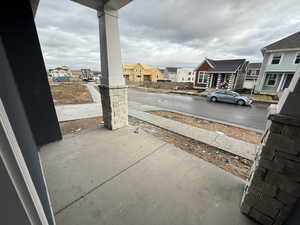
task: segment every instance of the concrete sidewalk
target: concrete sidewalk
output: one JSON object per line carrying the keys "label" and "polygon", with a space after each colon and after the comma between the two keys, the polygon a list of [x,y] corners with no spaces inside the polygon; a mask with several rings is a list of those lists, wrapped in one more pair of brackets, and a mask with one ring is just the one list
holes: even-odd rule
{"label": "concrete sidewalk", "polygon": [[59,123],[60,122],[75,120],[90,118],[101,116],[102,116],[102,105],[98,103],[92,103],[90,104],[83,104],[65,105],[61,105],[55,106],[56,112],[58,119]]}
{"label": "concrete sidewalk", "polygon": [[101,97],[99,93],[99,89],[98,91],[97,87],[95,83],[89,83],[85,84],[82,84],[87,87],[90,93],[94,103],[100,103],[101,105]]}
{"label": "concrete sidewalk", "polygon": [[257,150],[257,145],[249,143],[236,139],[232,138],[220,133],[203,129],[189,125],[176,121],[148,113],[131,109],[129,111],[129,115],[159,127],[181,135],[203,143],[216,147],[223,150],[250,160],[254,160]]}

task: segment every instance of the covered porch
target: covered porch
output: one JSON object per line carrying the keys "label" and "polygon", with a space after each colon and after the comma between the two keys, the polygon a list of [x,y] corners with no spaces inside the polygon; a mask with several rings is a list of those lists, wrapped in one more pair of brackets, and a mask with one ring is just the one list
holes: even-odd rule
{"label": "covered porch", "polygon": [[[101,42],[102,82],[100,89],[102,99],[104,126],[62,138],[55,112],[44,63],[34,22],[34,14],[39,1],[19,1],[19,7],[15,7],[15,2],[9,2],[10,8],[1,8],[0,69],[2,79],[0,85],[0,133],[1,223],[6,224],[39,225],[57,225],[128,224],[163,224],[198,224],[224,225],[231,224],[245,225],[256,224],[240,213],[240,203],[242,199],[242,212],[255,220],[267,225],[284,224],[292,212],[300,213],[296,204],[300,197],[299,172],[300,108],[297,104],[300,96],[300,67],[289,88],[285,90],[278,107],[269,118],[268,125],[252,170],[251,177],[247,183],[161,140],[146,133],[138,133],[135,127],[128,126],[127,88],[122,75],[120,45],[118,27],[118,9],[128,3],[130,0],[75,0],[98,11]],[[218,73],[217,85],[219,88],[222,78]],[[243,189],[246,184],[243,199],[242,198]]]}
{"label": "covered porch", "polygon": [[206,72],[208,80],[207,83],[207,88],[218,89],[223,89],[232,90],[234,86],[235,76],[235,74],[233,73],[212,73]]}
{"label": "covered porch", "polygon": [[60,142],[48,144],[41,149],[41,158],[57,225],[69,225],[82,224],[147,225],[167,224],[178,225],[197,225],[201,224],[222,225],[234,224],[243,225],[252,225],[257,224],[241,214],[239,209],[245,182],[239,178],[234,176],[215,166],[175,147],[150,134],[143,131],[135,132],[136,126],[131,126],[111,132],[101,127],[97,129],[83,131],[75,135],[68,135]]}
{"label": "covered porch", "polygon": [[265,77],[261,91],[263,93],[276,94],[280,93],[284,91],[284,89],[288,88],[292,80],[295,73],[296,72],[266,72],[264,77]]}

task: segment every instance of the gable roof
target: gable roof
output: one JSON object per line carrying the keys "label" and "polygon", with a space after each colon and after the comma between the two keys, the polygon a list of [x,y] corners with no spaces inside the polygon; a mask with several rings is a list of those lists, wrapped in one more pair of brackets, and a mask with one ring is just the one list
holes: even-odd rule
{"label": "gable roof", "polygon": [[247,68],[252,69],[259,69],[261,67],[262,63],[249,63]]}
{"label": "gable roof", "polygon": [[208,70],[208,71],[223,72],[234,72],[242,65],[246,62],[246,59],[241,59],[223,60],[214,60],[206,58],[206,61],[213,67]]}
{"label": "gable roof", "polygon": [[276,50],[291,49],[300,48],[300,31],[298,32],[293,34],[280,40],[273,43],[263,48],[262,51]]}

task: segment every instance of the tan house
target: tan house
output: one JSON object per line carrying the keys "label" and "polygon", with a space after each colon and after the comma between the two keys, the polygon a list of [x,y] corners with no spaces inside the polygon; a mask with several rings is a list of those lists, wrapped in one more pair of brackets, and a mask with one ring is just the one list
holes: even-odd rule
{"label": "tan house", "polygon": [[81,75],[81,70],[71,70],[72,77],[75,78],[79,78]]}
{"label": "tan house", "polygon": [[145,64],[138,63],[136,64],[123,64],[123,74],[124,78],[128,81],[142,81],[157,82],[157,80],[161,80],[163,79],[163,75],[159,69],[160,68],[150,68],[149,66]]}

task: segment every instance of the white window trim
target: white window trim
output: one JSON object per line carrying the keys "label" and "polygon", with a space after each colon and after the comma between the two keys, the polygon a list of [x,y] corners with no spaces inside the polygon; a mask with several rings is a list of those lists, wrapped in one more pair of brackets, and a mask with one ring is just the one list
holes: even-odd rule
{"label": "white window trim", "polygon": [[300,65],[300,63],[296,63],[297,56],[299,55],[300,57],[300,52],[296,52],[294,59],[293,64],[298,65]]}
{"label": "white window trim", "polygon": [[[204,76],[206,76],[207,75],[205,71],[201,71],[201,72],[199,70],[198,75],[199,75],[198,78],[198,83],[205,84],[209,83],[208,82],[208,78],[206,83],[205,81],[204,83]],[[202,73],[203,73],[202,77],[201,74]],[[201,82],[200,80],[201,77]]]}
{"label": "white window trim", "polygon": [[[278,78],[279,76],[278,75],[280,74],[276,73],[268,73],[266,74],[267,78],[266,76],[266,81],[265,86],[268,87],[276,87],[276,86],[278,82]],[[268,85],[269,79],[270,76],[267,75],[274,75],[275,74],[276,75],[276,79],[274,85]]]}
{"label": "white window trim", "polygon": [[[269,64],[272,65],[280,65],[282,62],[284,55],[284,53],[274,53],[270,55]],[[272,64],[273,59],[274,55],[277,55],[275,54],[280,54],[281,56],[279,63],[280,64]]]}

